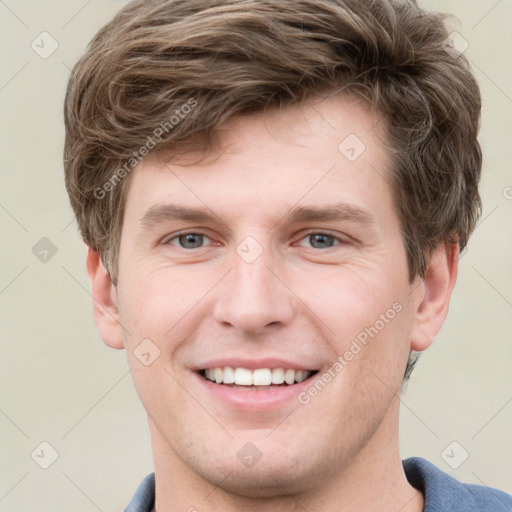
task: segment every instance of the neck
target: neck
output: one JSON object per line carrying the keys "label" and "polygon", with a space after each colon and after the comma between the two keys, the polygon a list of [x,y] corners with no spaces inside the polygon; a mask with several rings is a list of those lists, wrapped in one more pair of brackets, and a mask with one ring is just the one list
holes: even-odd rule
{"label": "neck", "polygon": [[227,491],[233,487],[227,484],[231,475],[219,475],[218,482],[208,482],[181,461],[150,422],[156,481],[156,512],[169,512],[179,510],[198,512],[205,510],[212,512],[236,512],[240,510],[251,512],[289,512],[299,510],[330,512],[364,512],[375,510],[382,512],[422,512],[424,504],[423,495],[409,484],[404,473],[398,449],[398,406],[395,411],[389,411],[392,418],[385,418],[377,431],[356,456],[351,459],[350,464],[337,467],[321,468],[322,478],[311,477],[315,484],[301,490],[283,488],[282,492],[268,497],[254,497]]}

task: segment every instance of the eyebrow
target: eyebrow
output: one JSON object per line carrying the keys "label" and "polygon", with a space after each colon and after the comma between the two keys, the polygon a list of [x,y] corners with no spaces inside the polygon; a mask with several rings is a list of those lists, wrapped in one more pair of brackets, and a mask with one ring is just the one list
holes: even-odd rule
{"label": "eyebrow", "polygon": [[301,206],[292,208],[286,213],[284,217],[288,222],[293,223],[311,221],[321,221],[346,220],[364,224],[373,224],[375,221],[374,217],[367,211],[357,206],[344,203],[335,203],[337,204],[328,205],[321,207]]}
{"label": "eyebrow", "polygon": [[[338,203],[324,206],[299,206],[290,208],[285,214],[274,226],[285,221],[289,223],[329,221],[338,221],[345,220],[369,225],[375,223],[374,217],[367,211],[357,206],[344,203]],[[161,223],[173,221],[195,222],[199,223],[218,222],[227,225],[225,220],[208,209],[201,209],[191,208],[173,204],[166,204],[162,205],[155,205],[149,208],[138,221],[145,229],[150,229]]]}
{"label": "eyebrow", "polygon": [[215,221],[226,224],[223,219],[208,209],[198,209],[170,204],[156,205],[149,208],[139,220],[139,223],[145,228],[150,229],[157,225],[165,222],[174,221],[194,222],[203,223]]}

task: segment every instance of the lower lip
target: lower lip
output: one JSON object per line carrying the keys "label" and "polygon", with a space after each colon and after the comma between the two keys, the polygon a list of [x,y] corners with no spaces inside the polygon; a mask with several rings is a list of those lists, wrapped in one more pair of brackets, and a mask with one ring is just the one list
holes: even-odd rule
{"label": "lower lip", "polygon": [[314,374],[302,382],[291,385],[281,386],[270,389],[258,390],[248,386],[247,389],[239,388],[215,383],[206,379],[199,374],[195,373],[196,377],[207,392],[217,401],[232,409],[248,412],[262,412],[275,410],[295,402],[299,405],[298,396],[301,392],[312,384],[318,374]]}

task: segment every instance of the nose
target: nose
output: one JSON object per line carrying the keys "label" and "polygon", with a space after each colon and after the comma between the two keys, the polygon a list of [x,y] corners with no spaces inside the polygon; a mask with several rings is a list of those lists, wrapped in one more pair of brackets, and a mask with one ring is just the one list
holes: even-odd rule
{"label": "nose", "polygon": [[214,316],[216,320],[226,326],[231,326],[241,333],[248,335],[262,333],[270,329],[289,324],[293,318],[296,305],[295,297],[283,278],[280,274],[281,265],[276,265],[268,250],[264,250],[260,256],[253,262],[249,262],[237,253],[233,255],[233,267],[223,280],[222,285],[218,290],[218,296],[214,310]]}

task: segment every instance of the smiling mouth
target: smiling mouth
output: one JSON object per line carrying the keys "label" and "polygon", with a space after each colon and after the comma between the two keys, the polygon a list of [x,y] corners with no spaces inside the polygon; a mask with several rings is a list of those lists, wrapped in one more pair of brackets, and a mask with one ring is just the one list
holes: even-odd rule
{"label": "smiling mouth", "polygon": [[319,370],[300,370],[281,368],[264,368],[251,370],[246,368],[218,367],[208,369],[203,369],[199,373],[204,379],[216,384],[243,389],[262,390],[291,386],[302,382],[316,374]]}

